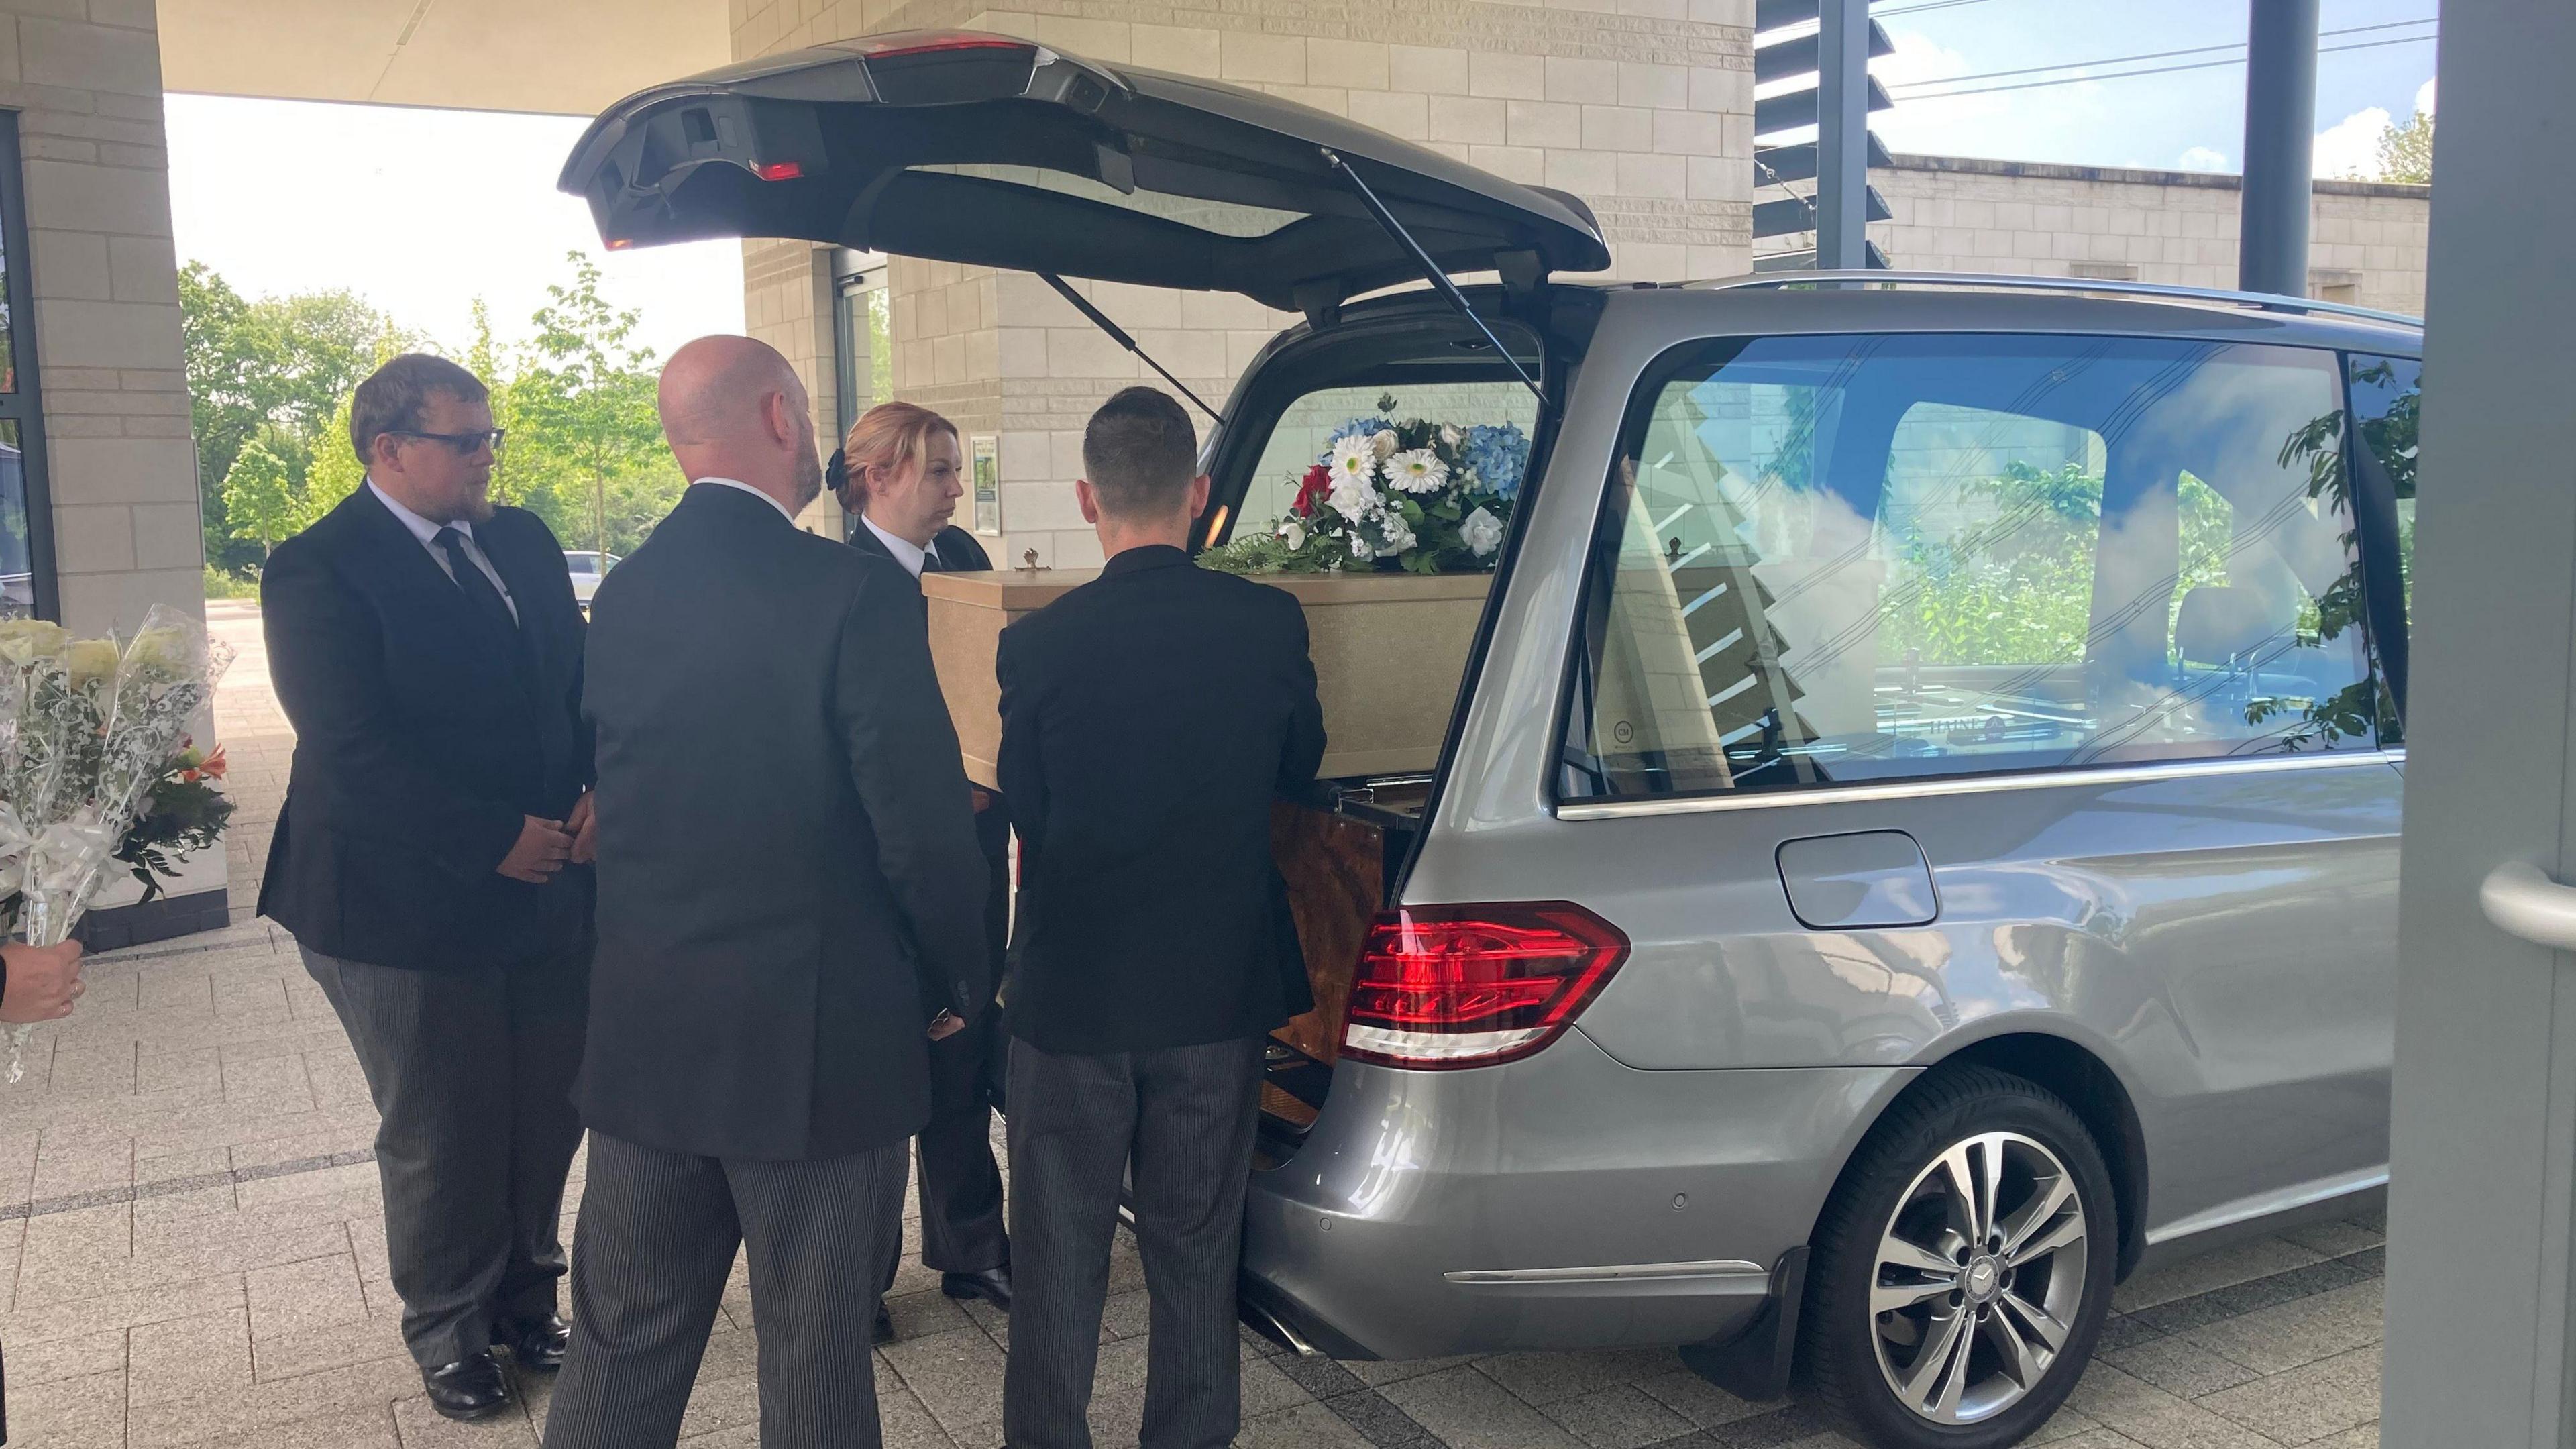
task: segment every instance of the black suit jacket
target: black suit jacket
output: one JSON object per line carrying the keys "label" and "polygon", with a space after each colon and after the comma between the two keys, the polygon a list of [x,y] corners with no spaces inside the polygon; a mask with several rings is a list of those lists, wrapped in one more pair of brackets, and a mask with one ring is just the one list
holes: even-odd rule
{"label": "black suit jacket", "polygon": [[600,902],[588,1045],[576,1096],[589,1126],[644,1145],[709,1156],[777,1160],[831,1157],[904,1140],[929,1116],[926,1024],[943,1007],[971,1016],[991,991],[982,915],[986,886],[956,739],[932,672],[914,584],[898,567],[796,528],[765,500],[701,483],[601,585],[594,601],[584,709],[597,729]]}
{"label": "black suit jacket", "polygon": [[[988,554],[972,532],[960,526],[950,525],[942,529],[934,538],[929,552],[938,558],[940,567],[947,571],[989,571],[992,567]],[[853,517],[848,527],[851,546],[892,562],[893,557],[884,544],[862,520]]]}
{"label": "black suit jacket", "polygon": [[1022,844],[1021,892],[1006,1024],[1013,1034],[1051,1052],[1106,1053],[1207,1043],[1263,1033],[1313,1004],[1271,844],[1271,800],[1311,785],[1326,743],[1302,608],[1285,592],[1198,567],[1180,549],[1154,545],[1117,554],[1098,578],[1004,629],[997,656],[1003,723],[999,770]]}
{"label": "black suit jacket", "polygon": [[434,558],[368,488],[362,487],[320,521],[276,547],[262,576],[263,623],[273,684],[297,737],[287,795],[273,840],[258,908],[315,952],[382,965],[429,970],[542,957],[575,947],[589,923],[590,871],[572,866],[541,887],[496,874],[528,816],[564,820],[591,778],[590,733],[579,717],[584,628],[559,543],[536,514],[504,507],[472,533],[507,585],[521,621],[514,639],[487,622]]}
{"label": "black suit jacket", "polygon": [[[1007,891],[1007,864],[1011,832],[1006,799],[995,793],[990,804],[976,815],[977,840],[1000,891]],[[953,572],[990,571],[989,556],[972,532],[952,524],[935,535],[929,553],[938,559],[940,569]],[[847,526],[852,547],[901,567],[884,544],[862,521],[854,517]],[[993,923],[987,933],[997,941],[1006,929],[1008,902],[1006,898],[988,900],[987,909]],[[995,962],[997,979],[1001,963]]]}

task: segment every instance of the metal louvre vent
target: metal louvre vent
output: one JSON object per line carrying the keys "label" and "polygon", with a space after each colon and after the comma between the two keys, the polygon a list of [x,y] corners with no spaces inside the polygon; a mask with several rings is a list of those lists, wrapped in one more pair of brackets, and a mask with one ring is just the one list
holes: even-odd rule
{"label": "metal louvre vent", "polygon": [[[1765,272],[1814,268],[1814,245],[1763,251],[1767,238],[1810,238],[1818,226],[1813,183],[1818,175],[1819,147],[1814,139],[1782,140],[1790,134],[1818,126],[1820,118],[1818,0],[1756,0],[1754,72],[1757,85],[1796,82],[1758,98],[1755,105],[1754,197],[1752,232],[1756,245],[1755,270]],[[1890,54],[1894,48],[1886,30],[1873,20],[1868,27],[1868,53],[1873,58]],[[1893,212],[1874,186],[1866,191],[1867,221],[1892,220]],[[1867,110],[1872,113],[1892,109],[1894,102],[1874,77],[1868,85]],[[1869,166],[1889,166],[1889,153],[1873,133],[1865,139]],[[1870,268],[1886,268],[1886,256],[1873,242],[1867,249]]]}

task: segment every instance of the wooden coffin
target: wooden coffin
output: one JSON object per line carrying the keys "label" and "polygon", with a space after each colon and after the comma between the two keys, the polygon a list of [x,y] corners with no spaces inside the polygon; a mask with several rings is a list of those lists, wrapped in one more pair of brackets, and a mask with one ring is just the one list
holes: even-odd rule
{"label": "wooden coffin", "polygon": [[[1491,574],[1253,575],[1253,580],[1297,596],[1306,613],[1328,740],[1320,776],[1336,778],[1427,772],[1435,767],[1475,628],[1494,578]],[[1097,577],[1097,570],[1025,569],[988,572],[935,572],[923,576],[932,654],[971,780],[995,787],[1000,725],[994,657],[1001,628]]]}

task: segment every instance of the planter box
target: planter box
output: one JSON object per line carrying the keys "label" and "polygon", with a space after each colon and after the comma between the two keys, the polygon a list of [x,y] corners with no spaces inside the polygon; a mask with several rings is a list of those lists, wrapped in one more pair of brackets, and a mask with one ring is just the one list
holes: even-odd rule
{"label": "planter box", "polygon": [[[1493,581],[1491,574],[1371,574],[1254,576],[1253,580],[1297,596],[1305,610],[1328,740],[1320,776],[1334,778],[1428,772],[1435,767],[1476,625]],[[1002,627],[1098,576],[1096,570],[1026,569],[1003,572],[938,572],[923,576],[931,649],[970,778],[992,787],[1000,733],[994,654]]]}

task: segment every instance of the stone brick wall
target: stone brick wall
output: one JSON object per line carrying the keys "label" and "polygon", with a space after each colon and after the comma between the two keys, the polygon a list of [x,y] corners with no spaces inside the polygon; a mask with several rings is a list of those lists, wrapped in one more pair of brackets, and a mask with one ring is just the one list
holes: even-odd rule
{"label": "stone brick wall", "polygon": [[[1094,60],[1227,79],[1360,121],[1516,180],[1579,193],[1599,215],[1624,278],[1664,280],[1744,271],[1750,263],[1751,0],[1602,0],[1587,4],[1468,0],[1403,0],[1385,5],[1306,0],[1156,5],[1139,0],[1023,0],[1012,10],[990,10],[973,0],[731,0],[736,56],[748,58],[858,34],[909,27],[964,26],[1021,35]],[[965,431],[997,434],[1005,535],[991,551],[1014,563],[1033,547],[1047,564],[1096,564],[1098,546],[1071,499],[1083,419],[1110,391],[1156,378],[1031,275],[895,259],[890,266],[895,395],[946,411]],[[1192,388],[1219,405],[1252,355],[1292,318],[1236,297],[1077,282],[1089,297]],[[753,283],[755,330],[785,335],[789,324],[766,311],[772,290]],[[828,389],[817,387],[818,409],[829,420]]]}
{"label": "stone brick wall", "polygon": [[[0,0],[0,106],[19,111],[34,310],[33,340],[44,402],[57,567],[65,623],[80,632],[135,625],[156,602],[202,611],[202,546],[178,301],[154,4],[142,0]],[[23,324],[16,345],[29,345]]]}
{"label": "stone brick wall", "polygon": [[[2236,176],[1993,161],[1973,158],[1897,156],[1894,167],[1873,170],[1870,180],[1886,198],[1895,219],[1871,226],[1871,237],[1902,269],[2101,277],[2219,288],[2236,286],[2241,179]],[[2319,180],[2312,204],[2310,294],[2421,315],[2429,193],[2427,187]],[[1763,251],[1792,250],[1812,244],[1807,237],[1765,239]]]}

